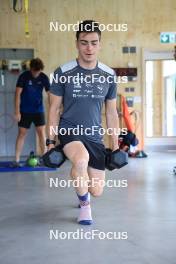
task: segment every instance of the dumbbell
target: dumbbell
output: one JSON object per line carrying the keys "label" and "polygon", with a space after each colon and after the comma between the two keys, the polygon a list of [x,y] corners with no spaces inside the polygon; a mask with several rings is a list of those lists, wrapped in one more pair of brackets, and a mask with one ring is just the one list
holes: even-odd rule
{"label": "dumbbell", "polygon": [[119,169],[128,164],[128,155],[127,153],[123,151],[118,149],[114,151],[113,151],[110,149],[106,149],[106,154],[105,165],[107,169],[111,171],[111,170],[118,169]]}
{"label": "dumbbell", "polygon": [[173,168],[173,172],[176,176],[176,167]]}
{"label": "dumbbell", "polygon": [[57,168],[59,167],[65,162],[66,158],[62,150],[62,149],[61,145],[60,145],[56,146],[57,147],[51,149],[42,156],[42,160],[44,165],[51,168]]}

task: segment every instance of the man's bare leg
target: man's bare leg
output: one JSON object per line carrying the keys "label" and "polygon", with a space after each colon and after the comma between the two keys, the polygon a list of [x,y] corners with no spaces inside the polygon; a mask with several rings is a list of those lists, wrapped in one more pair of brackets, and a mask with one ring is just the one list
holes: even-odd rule
{"label": "man's bare leg", "polygon": [[46,138],[45,125],[41,126],[37,126],[36,129],[36,130],[39,140],[40,151],[41,151],[40,155],[42,155],[47,151],[46,144]]}
{"label": "man's bare leg", "polygon": [[86,149],[83,144],[79,141],[72,141],[64,146],[63,150],[68,159],[72,162],[71,176],[73,180],[76,180],[78,184],[78,187],[75,187],[80,203],[81,208],[80,209],[80,213],[78,218],[78,222],[81,224],[87,225],[92,224],[92,220],[90,203],[88,189],[88,184],[89,179],[87,169],[88,167],[89,155]]}
{"label": "man's bare leg", "polygon": [[96,169],[91,167],[88,167],[88,172],[90,183],[89,192],[93,195],[91,196],[97,197],[102,195],[105,182],[105,171]]}
{"label": "man's bare leg", "polygon": [[18,134],[16,141],[15,154],[15,159],[18,164],[20,160],[20,156],[24,145],[24,141],[27,134],[27,131],[28,129],[21,127],[19,127]]}

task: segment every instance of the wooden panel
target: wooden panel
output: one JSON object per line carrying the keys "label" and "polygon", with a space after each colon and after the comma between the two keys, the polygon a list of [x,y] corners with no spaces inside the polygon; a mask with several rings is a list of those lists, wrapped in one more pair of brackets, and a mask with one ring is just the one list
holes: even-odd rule
{"label": "wooden panel", "polygon": [[[58,21],[61,23],[75,23],[80,20],[92,18],[104,24],[113,23],[128,23],[128,32],[103,32],[102,37],[102,49],[100,53],[100,60],[112,67],[127,67],[127,62],[132,62],[134,66],[138,68],[138,79],[135,83],[135,95],[138,96],[142,95],[143,84],[142,75],[142,49],[157,50],[173,50],[173,45],[169,44],[160,44],[159,39],[159,32],[164,31],[175,31],[176,27],[176,18],[175,14],[176,8],[176,0],[132,0],[108,0],[64,0],[46,0],[30,1],[29,10],[29,17],[30,37],[25,39],[24,30],[24,13],[14,13],[10,7],[10,1],[1,0],[0,17],[0,48],[33,48],[35,51],[35,56],[41,57],[45,63],[45,70],[48,74],[61,64],[76,57],[75,40],[75,36],[74,32],[49,32],[49,21]],[[137,54],[122,54],[122,46],[137,46]],[[119,84],[119,93],[124,93],[125,84]],[[142,111],[142,105],[138,103],[134,106],[136,110]]]}

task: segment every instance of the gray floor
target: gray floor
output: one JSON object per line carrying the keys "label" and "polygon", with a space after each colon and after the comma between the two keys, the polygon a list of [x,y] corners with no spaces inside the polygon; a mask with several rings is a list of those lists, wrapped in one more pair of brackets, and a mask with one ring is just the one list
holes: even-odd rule
{"label": "gray floor", "polygon": [[[0,174],[0,264],[37,264],[48,263],[52,264],[63,263],[94,263],[109,264],[113,263],[128,264],[163,264],[176,263],[176,176],[173,175],[172,170],[173,166],[176,165],[176,153],[151,153],[147,159],[130,159],[130,164],[121,170],[112,172],[107,172],[107,179],[124,180],[128,181],[128,188],[110,188],[106,187],[102,198],[92,198],[92,208],[94,220],[94,225],[90,227],[83,227],[78,225],[75,221],[78,213],[77,200],[72,188],[49,188],[49,178],[59,177],[61,179],[68,179],[68,174],[70,165],[68,162],[63,165],[57,173],[53,172],[15,173],[8,173]],[[95,230],[102,231],[106,233],[110,231],[128,233],[128,239],[124,240],[101,240],[97,238],[93,240],[80,239],[78,240],[49,239],[49,230],[57,230],[66,232],[73,231],[77,231],[78,229],[84,232]]]}

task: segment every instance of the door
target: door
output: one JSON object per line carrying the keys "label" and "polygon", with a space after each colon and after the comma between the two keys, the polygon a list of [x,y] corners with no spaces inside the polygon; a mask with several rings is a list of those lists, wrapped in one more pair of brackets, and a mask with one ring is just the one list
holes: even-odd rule
{"label": "door", "polygon": [[145,142],[149,145],[175,145],[176,129],[176,62],[172,59],[165,59],[164,57],[160,59],[159,58],[147,60],[145,62],[145,118],[145,136],[146,134]]}
{"label": "door", "polygon": [[164,128],[164,136],[176,136],[176,74],[174,75],[173,75],[165,77],[165,84],[164,88],[165,92],[165,105],[164,103],[165,108],[164,110],[165,116],[165,120],[163,130]]}

